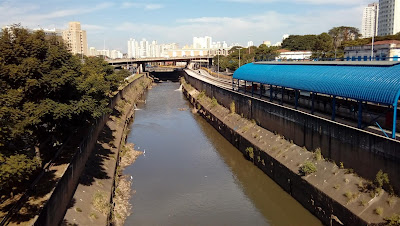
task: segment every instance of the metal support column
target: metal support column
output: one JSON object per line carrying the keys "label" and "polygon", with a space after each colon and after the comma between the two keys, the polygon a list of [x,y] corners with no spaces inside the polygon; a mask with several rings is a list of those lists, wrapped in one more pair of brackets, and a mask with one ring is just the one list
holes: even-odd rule
{"label": "metal support column", "polygon": [[263,85],[264,84],[260,83],[260,100],[262,97]]}
{"label": "metal support column", "polygon": [[332,103],[332,120],[335,121],[336,111],[336,96],[333,96]]}
{"label": "metal support column", "polygon": [[272,98],[273,92],[272,85],[270,85],[270,101],[272,102],[273,99]]}
{"label": "metal support column", "polygon": [[232,89],[234,92],[234,78],[232,76]]}
{"label": "metal support column", "polygon": [[285,88],[283,86],[281,89],[281,99],[280,104],[283,105],[284,91]]}
{"label": "metal support column", "polygon": [[312,105],[311,114],[314,114],[315,108],[315,99],[316,93],[312,92]]}
{"label": "metal support column", "polygon": [[358,104],[359,104],[358,113],[358,128],[360,129],[362,125],[362,101],[359,101]]}
{"label": "metal support column", "polygon": [[238,85],[237,83],[238,89],[238,93],[240,90],[239,86],[240,84],[240,79],[238,79],[237,81]]}
{"label": "metal support column", "polygon": [[247,90],[246,91],[247,87],[247,81],[245,79],[245,83],[244,92],[245,94]]}
{"label": "metal support column", "polygon": [[251,94],[253,98],[254,95],[254,84],[252,81],[251,86],[252,84],[251,90]]}
{"label": "metal support column", "polygon": [[395,139],[396,139],[396,130],[397,114],[397,99],[396,102],[393,107],[394,108],[393,111],[393,125],[392,138]]}
{"label": "metal support column", "polygon": [[297,90],[295,90],[295,108],[297,111],[298,105],[299,91]]}

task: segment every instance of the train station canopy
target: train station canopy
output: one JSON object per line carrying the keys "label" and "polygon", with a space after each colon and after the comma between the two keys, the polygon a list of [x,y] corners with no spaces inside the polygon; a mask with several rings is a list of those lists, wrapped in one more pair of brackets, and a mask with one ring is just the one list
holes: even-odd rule
{"label": "train station canopy", "polygon": [[400,95],[400,62],[391,62],[388,61],[384,62],[259,62],[247,64],[241,67],[235,71],[233,78],[246,81],[278,86],[300,90],[354,99],[356,100],[372,102],[396,106]]}

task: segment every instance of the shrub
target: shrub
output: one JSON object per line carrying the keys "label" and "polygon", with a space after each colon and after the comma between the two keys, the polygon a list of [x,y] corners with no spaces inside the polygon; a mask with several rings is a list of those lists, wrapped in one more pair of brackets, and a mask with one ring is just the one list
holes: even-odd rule
{"label": "shrub", "polygon": [[230,105],[230,113],[233,114],[234,114],[236,109],[235,108],[235,103],[233,100]]}
{"label": "shrub", "polygon": [[317,148],[314,153],[314,159],[318,161],[323,160],[323,155],[322,157],[321,149],[319,148]]}
{"label": "shrub", "polygon": [[245,150],[246,153],[250,159],[254,159],[254,151],[252,147],[247,147]]}
{"label": "shrub", "polygon": [[205,97],[205,91],[203,91],[205,90],[201,91],[197,97],[198,99],[199,100]]}
{"label": "shrub", "polygon": [[300,174],[304,176],[307,175],[317,172],[317,168],[316,167],[313,163],[309,161],[305,161],[302,166],[301,166],[299,170]]}
{"label": "shrub", "polygon": [[393,226],[397,226],[400,225],[400,216],[399,214],[395,214],[390,217],[386,218],[385,218],[387,225]]}
{"label": "shrub", "polygon": [[383,214],[383,208],[381,207],[377,207],[374,212],[376,212],[374,213],[380,216]]}
{"label": "shrub", "polygon": [[211,106],[212,108],[217,106],[218,104],[218,103],[215,97],[213,97],[211,101]]}

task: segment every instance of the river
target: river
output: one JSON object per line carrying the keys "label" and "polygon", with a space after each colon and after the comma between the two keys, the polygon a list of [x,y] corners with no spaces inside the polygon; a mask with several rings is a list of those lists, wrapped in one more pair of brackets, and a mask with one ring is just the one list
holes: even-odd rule
{"label": "river", "polygon": [[155,86],[145,94],[146,103],[139,104],[128,138],[128,142],[134,143],[136,148],[146,153],[139,157],[134,164],[126,168],[124,173],[133,176],[133,188],[136,192],[129,201],[133,204],[132,215],[127,218],[125,225],[289,225],[304,226],[321,225],[320,221],[310,213],[253,164],[246,160],[243,155],[202,118],[190,111],[191,106],[180,91],[176,91],[179,87],[178,83],[165,82]]}

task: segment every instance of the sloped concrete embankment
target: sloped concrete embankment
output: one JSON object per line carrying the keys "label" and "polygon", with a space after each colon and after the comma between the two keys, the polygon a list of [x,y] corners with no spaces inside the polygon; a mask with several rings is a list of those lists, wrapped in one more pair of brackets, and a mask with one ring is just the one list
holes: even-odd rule
{"label": "sloped concrete embankment", "polygon": [[[251,161],[307,209],[316,216],[326,225],[369,225],[385,223],[384,218],[392,216],[400,211],[399,199],[384,192],[372,195],[364,185],[367,181],[329,161],[325,161],[322,156],[318,158],[316,154],[296,145],[292,142],[279,135],[272,133],[244,117],[233,113],[235,106],[229,110],[218,104],[217,100],[206,97],[205,92],[200,93],[188,84],[184,84],[184,93],[191,103],[195,106],[195,110],[201,115],[230,142],[236,147]],[[317,171],[306,176],[300,176],[299,169],[307,160],[316,166]]]}
{"label": "sloped concrete embankment", "polygon": [[[80,176],[85,169],[85,165],[97,142],[98,138],[110,116],[110,114],[104,114],[90,130],[89,134],[82,135],[83,139],[78,150],[76,150],[74,155],[66,166],[64,171],[59,173],[63,176],[58,181],[56,187],[52,191],[48,200],[35,221],[35,225],[58,225],[62,220],[73,196],[78,184]],[[138,89],[148,77],[147,75],[143,75],[130,83],[117,92],[110,101],[109,108],[114,109],[117,103],[124,98],[131,89]]]}
{"label": "sloped concrete embankment", "polygon": [[220,104],[228,108],[233,100],[236,104],[236,112],[247,118],[256,120],[257,124],[266,129],[282,135],[291,140],[299,146],[305,147],[309,150],[321,149],[323,155],[337,163],[342,162],[346,168],[352,168],[359,175],[372,181],[380,170],[387,173],[396,192],[400,195],[400,142],[389,138],[325,119],[308,113],[283,106],[279,104],[259,99],[250,95],[245,94],[215,86],[199,79],[185,74],[186,81],[199,91],[205,91],[206,96],[215,97]]}

